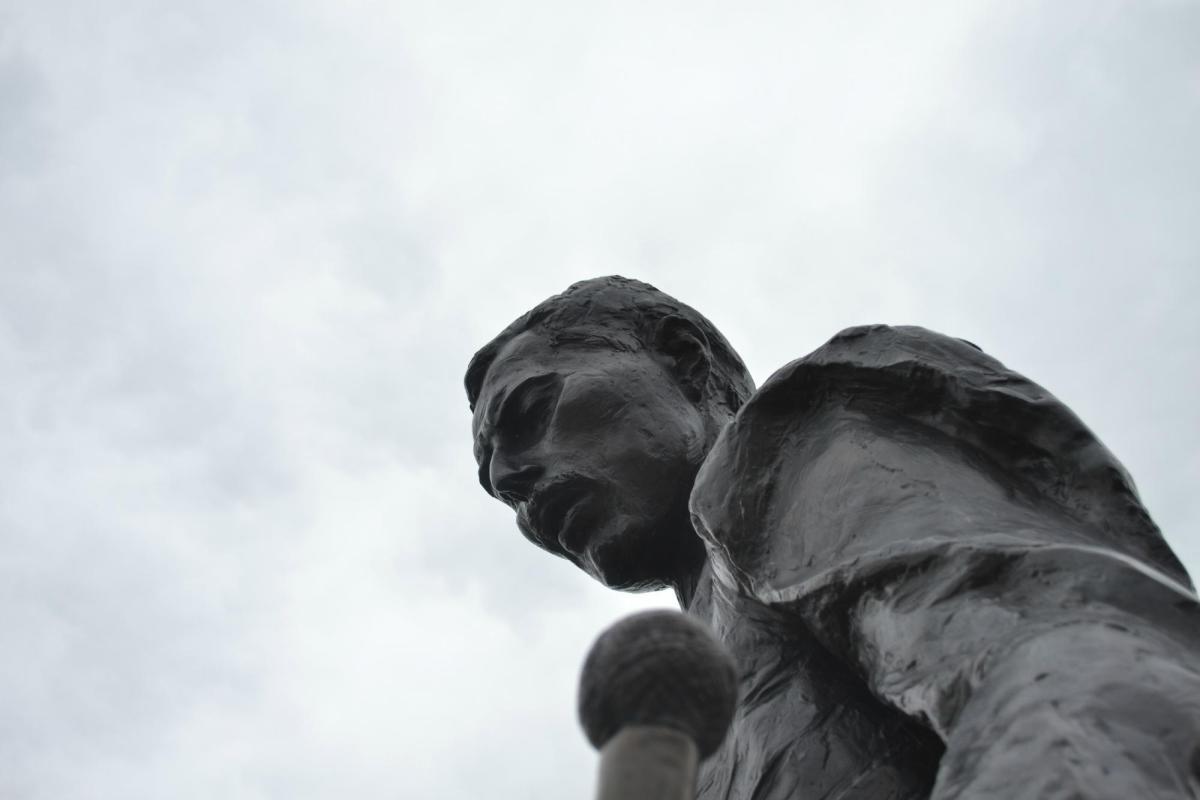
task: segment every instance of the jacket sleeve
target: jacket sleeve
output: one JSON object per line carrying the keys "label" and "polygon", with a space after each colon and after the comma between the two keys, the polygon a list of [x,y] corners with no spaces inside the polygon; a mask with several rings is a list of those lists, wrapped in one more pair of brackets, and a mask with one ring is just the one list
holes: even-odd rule
{"label": "jacket sleeve", "polygon": [[1125,470],[1075,416],[1049,393],[964,342],[917,328],[875,327],[846,330],[816,352],[781,369],[748,403],[717,443],[698,477],[691,508],[720,580],[789,613],[884,700],[931,727],[946,744],[934,798],[1194,797],[1200,782],[1200,611],[1188,577],[1143,508]]}

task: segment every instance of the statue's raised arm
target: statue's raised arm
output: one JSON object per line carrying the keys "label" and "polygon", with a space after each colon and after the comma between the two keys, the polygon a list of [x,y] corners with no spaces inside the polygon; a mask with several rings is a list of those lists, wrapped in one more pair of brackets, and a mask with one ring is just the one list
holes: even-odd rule
{"label": "statue's raised arm", "polygon": [[704,316],[651,287],[619,277],[579,283],[520,318],[475,357],[467,373],[482,484],[516,510],[518,527],[536,544],[573,562],[615,589],[673,588],[685,610],[710,624],[739,660],[742,702],[727,741],[701,769],[700,798],[1200,798],[1200,608],[1188,577],[1144,509],[1125,470],[1087,428],[1053,396],[968,343],[918,328],[861,327],[845,331],[811,354],[782,368],[757,393],[737,354]]}

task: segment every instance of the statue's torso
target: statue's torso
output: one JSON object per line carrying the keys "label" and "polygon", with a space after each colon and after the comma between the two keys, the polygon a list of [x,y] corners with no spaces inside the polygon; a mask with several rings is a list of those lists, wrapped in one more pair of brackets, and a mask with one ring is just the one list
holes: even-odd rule
{"label": "statue's torso", "polygon": [[[1144,509],[1124,469],[1074,414],[1040,387],[962,342],[919,329],[874,327],[845,331],[818,351],[783,368],[748,401],[718,439],[698,475],[689,507],[718,579],[706,578],[709,594],[689,609],[707,620],[740,660],[742,704],[725,745],[702,768],[699,797],[714,800],[797,798],[929,798],[937,776],[937,797],[975,797],[1192,797],[1197,760],[1197,602],[1189,578]],[[1043,755],[1070,745],[1074,761]]]}
{"label": "statue's torso", "polygon": [[740,675],[740,705],[729,734],[721,749],[702,765],[698,793],[699,800],[831,800],[838,798],[872,800],[914,800],[928,797],[942,749],[938,739],[875,698],[856,677],[815,642],[798,623],[746,598],[701,597],[691,612],[706,618],[737,657]]}

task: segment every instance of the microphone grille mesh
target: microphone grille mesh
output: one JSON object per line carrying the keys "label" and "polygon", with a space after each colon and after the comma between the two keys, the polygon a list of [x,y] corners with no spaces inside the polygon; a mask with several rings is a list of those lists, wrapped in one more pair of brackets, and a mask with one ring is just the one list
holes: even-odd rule
{"label": "microphone grille mesh", "polygon": [[637,613],[619,621],[600,634],[584,661],[578,696],[579,719],[591,744],[598,749],[623,728],[630,725],[656,725],[676,729],[693,738],[703,759],[715,751],[723,740],[737,703],[736,669],[732,657],[704,625],[680,613],[665,609]]}

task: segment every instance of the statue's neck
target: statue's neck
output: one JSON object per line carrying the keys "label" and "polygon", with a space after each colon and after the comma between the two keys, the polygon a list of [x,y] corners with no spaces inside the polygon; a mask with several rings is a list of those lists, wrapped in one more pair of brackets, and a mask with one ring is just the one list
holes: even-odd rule
{"label": "statue's neck", "polygon": [[712,581],[707,548],[701,539],[688,522],[690,538],[686,546],[678,549],[675,556],[684,558],[683,563],[679,564],[674,577],[669,581],[674,591],[681,610],[687,612],[694,602],[698,592],[703,589],[705,584]]}
{"label": "statue's neck", "polygon": [[[693,608],[698,602],[706,608],[711,604],[712,575],[707,548],[692,526],[689,512],[687,525],[691,534],[696,537],[696,547],[690,560],[680,570],[678,575],[671,581],[680,609],[686,613],[692,613]],[[723,429],[733,420],[734,414],[725,410],[715,411],[710,409],[706,419],[706,437],[704,443],[704,457],[706,458]],[[702,459],[696,466],[697,472],[703,463]],[[703,612],[698,616],[703,616],[708,612]]]}
{"label": "statue's neck", "polygon": [[699,566],[672,584],[681,611],[693,616],[706,617],[712,602],[713,581],[711,569],[706,556]]}

